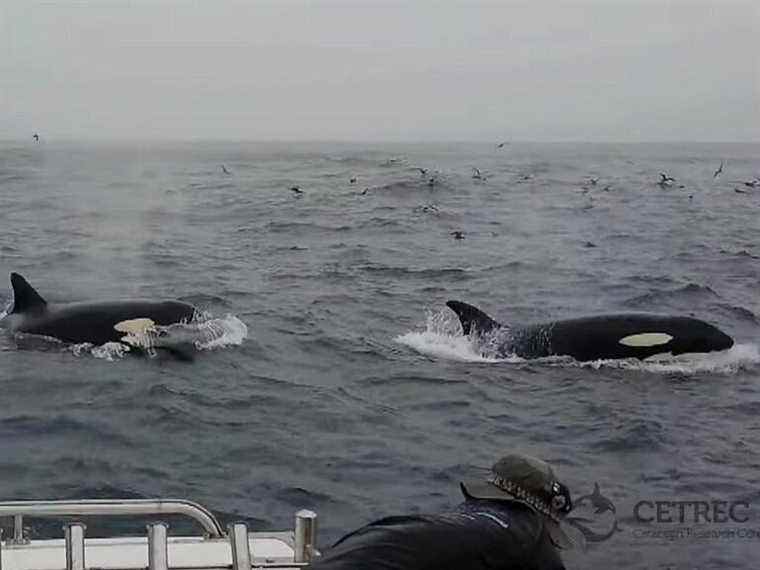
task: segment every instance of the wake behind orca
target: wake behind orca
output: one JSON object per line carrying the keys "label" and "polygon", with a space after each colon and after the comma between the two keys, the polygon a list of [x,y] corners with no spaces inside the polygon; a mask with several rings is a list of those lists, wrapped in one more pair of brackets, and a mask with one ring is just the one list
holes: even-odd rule
{"label": "wake behind orca", "polygon": [[191,359],[192,352],[185,346],[162,343],[154,338],[150,339],[150,335],[156,336],[156,327],[191,322],[197,310],[191,305],[178,301],[124,301],[51,305],[47,303],[31,285],[19,274],[11,273],[11,284],[13,292],[13,304],[1,323],[13,333],[24,333],[51,337],[66,343],[89,343],[100,345],[111,342],[121,343],[136,348],[163,348],[184,359]]}
{"label": "wake behind orca", "polygon": [[482,349],[501,357],[513,355],[528,359],[565,355],[580,361],[633,358],[644,359],[657,354],[670,354],[701,353],[724,350],[733,346],[734,340],[714,326],[695,318],[634,313],[628,314],[616,314],[561,320],[518,328],[502,325],[474,306],[458,301],[449,301],[445,304],[456,313],[460,320],[465,335],[475,334]]}

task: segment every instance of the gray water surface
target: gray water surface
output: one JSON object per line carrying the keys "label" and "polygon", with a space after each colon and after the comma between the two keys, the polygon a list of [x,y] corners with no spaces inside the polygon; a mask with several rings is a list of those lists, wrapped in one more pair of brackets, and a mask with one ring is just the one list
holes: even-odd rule
{"label": "gray water surface", "polygon": [[[234,144],[82,145],[48,143],[0,144],[0,276],[19,271],[50,302],[140,298],[180,298],[219,318],[237,318],[247,326],[248,336],[225,347],[200,352],[192,365],[163,356],[144,358],[46,345],[27,348],[6,335],[0,341],[0,442],[0,500],[100,496],[185,497],[222,512],[250,516],[260,528],[290,528],[294,511],[307,506],[320,513],[322,546],[373,518],[389,514],[439,511],[460,502],[458,480],[481,475],[500,454],[520,450],[549,460],[577,497],[592,492],[594,481],[615,504],[620,533],[564,558],[575,568],[753,568],[760,553],[760,538],[648,538],[645,532],[689,525],[636,522],[632,508],[641,500],[721,500],[750,502],[753,518],[745,524],[712,524],[709,528],[760,527],[760,369],[758,284],[760,280],[760,192],[742,184],[760,173],[760,145],[509,145],[499,150],[491,145]],[[692,315],[715,323],[737,340],[727,353],[656,359],[652,362],[495,361],[479,357],[444,304],[449,298],[471,302],[502,321],[518,323],[610,312],[643,311]],[[656,186],[660,170],[678,179],[671,189]],[[723,175],[712,179],[721,158],[727,161]],[[472,167],[478,167],[488,181],[472,179]],[[609,512],[596,528],[609,529]],[[432,170],[424,178],[415,166]]]}

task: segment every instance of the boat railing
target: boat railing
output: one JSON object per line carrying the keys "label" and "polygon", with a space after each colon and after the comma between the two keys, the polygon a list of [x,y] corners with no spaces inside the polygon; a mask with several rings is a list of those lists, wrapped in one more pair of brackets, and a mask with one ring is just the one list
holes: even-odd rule
{"label": "boat railing", "polygon": [[14,520],[14,531],[13,542],[18,544],[25,543],[23,517],[89,516],[184,515],[196,521],[203,529],[206,535],[211,538],[220,538],[224,536],[224,530],[214,515],[201,505],[185,500],[99,499],[82,500],[20,501],[0,502],[0,518],[13,516]]}
{"label": "boat railing", "polygon": [[[245,523],[233,523],[224,529],[214,515],[201,505],[187,500],[141,500],[129,499],[101,500],[26,501],[0,502],[0,518],[13,518],[13,535],[4,541],[0,540],[0,569],[3,561],[3,547],[11,549],[23,549],[33,543],[24,533],[24,517],[131,516],[150,516],[179,515],[188,517],[200,525],[204,534],[195,540],[210,544],[222,541],[229,543],[229,553],[233,570],[248,570],[252,568],[298,568],[307,565],[318,553],[316,545],[317,533],[317,514],[311,511],[303,510],[296,512],[294,532],[272,533],[250,533]],[[149,570],[169,570],[169,547],[168,525],[164,522],[154,522],[147,525],[147,558]],[[78,520],[64,524],[65,561],[67,570],[85,570],[85,541],[86,525]],[[287,544],[293,554],[286,560],[269,559],[265,553],[253,553],[254,538],[278,540]],[[254,554],[261,554],[258,559],[254,559]],[[228,562],[222,567],[231,568]],[[87,539],[89,544],[94,539]]]}

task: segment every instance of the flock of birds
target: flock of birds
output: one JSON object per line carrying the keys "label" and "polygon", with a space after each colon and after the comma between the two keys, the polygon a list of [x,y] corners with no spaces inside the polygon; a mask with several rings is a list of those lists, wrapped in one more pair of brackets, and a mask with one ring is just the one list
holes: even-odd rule
{"label": "flock of birds", "polygon": [[[432,189],[438,184],[440,171],[432,171],[428,168],[416,166],[411,168],[419,173],[421,178],[426,179],[426,185]],[[656,185],[664,189],[676,186],[680,189],[686,188],[684,184],[677,184],[677,179],[665,172],[660,172]],[[588,177],[582,187],[582,192],[587,193],[599,184],[599,177]],[[472,167],[471,179],[484,183],[489,179],[478,167]],[[742,182],[744,187],[755,189],[760,187],[760,177],[753,178]],[[404,158],[390,158],[383,162],[381,166],[393,166],[403,164]],[[305,192],[300,186],[294,185],[289,188],[296,198],[302,196]],[[456,230],[449,233],[456,240],[465,240],[465,232],[461,230]],[[713,172],[713,179],[717,179],[724,171],[725,161],[722,160],[719,167]],[[526,181],[532,179],[532,174],[521,174],[518,181]],[[349,178],[349,184],[356,185],[359,179],[355,174]],[[433,205],[424,206],[423,211],[432,211],[437,212],[437,208]],[[223,163],[220,167],[225,176],[232,174]],[[745,194],[749,192],[736,186],[734,192]],[[497,149],[501,149],[508,143],[502,142],[495,145]],[[365,195],[369,192],[371,188],[367,187],[358,194]],[[605,185],[603,191],[611,191],[611,185]],[[596,247],[592,243],[588,242],[585,247]],[[693,199],[693,195],[689,195],[689,199]]]}
{"label": "flock of birds", "polygon": [[[434,188],[438,183],[439,171],[431,172],[428,168],[414,167],[420,174],[422,178],[427,178],[427,187]],[[673,187],[676,183],[676,179],[664,172],[659,172],[660,179],[656,184],[663,189]],[[760,188],[760,177],[755,176],[752,180],[743,181],[743,187],[754,189]],[[489,179],[476,167],[472,167],[472,179],[485,182]],[[592,186],[597,186],[599,177],[591,177],[583,187],[584,192],[588,192]],[[398,158],[391,158],[384,162],[385,167],[401,164],[404,159]],[[713,179],[717,179],[724,171],[725,162],[722,160],[719,167],[713,172]],[[303,195],[305,191],[299,186],[295,185],[290,187],[290,191],[297,197]],[[219,166],[224,175],[232,175],[231,171],[223,164]],[[455,239],[464,239],[464,235],[461,231],[451,232]],[[733,189],[736,193],[747,194],[747,190],[737,186]],[[494,146],[500,150],[510,143],[503,141]],[[351,185],[358,183],[358,177],[354,175],[348,180]],[[521,175],[520,181],[524,181],[532,179],[530,174]],[[40,138],[39,133],[34,133],[32,138],[39,144]],[[360,194],[365,195],[369,192],[370,188],[365,188]],[[602,190],[608,191],[612,188],[607,184]],[[678,184],[679,190],[686,187],[682,184]],[[689,195],[689,199],[693,199],[693,195]]]}
{"label": "flock of birds", "polygon": [[[428,178],[429,168],[415,167],[423,178],[427,177],[427,187],[435,187],[438,182],[439,172],[435,171]],[[659,172],[660,179],[656,184],[662,188],[670,188],[676,183],[676,179],[664,172]],[[483,175],[479,168],[472,166],[472,178],[485,183],[489,178]],[[760,177],[755,177],[751,180],[743,181],[743,186],[754,189],[760,187]],[[599,177],[590,177],[583,189],[588,190],[590,186],[596,186],[599,181]],[[399,164],[404,160],[400,158],[390,158],[383,165],[390,166]],[[304,190],[300,187],[295,185],[289,188],[296,196],[304,195]],[[725,162],[721,161],[720,166],[714,171],[713,180],[723,173]],[[220,168],[224,175],[233,175],[223,163]],[[500,150],[510,143],[503,141],[494,146]],[[747,190],[734,186],[734,192],[746,194]],[[359,181],[357,176],[352,176],[349,180],[349,184],[355,184]],[[34,133],[32,138],[39,144],[40,138],[39,133]],[[522,175],[521,180],[530,180],[531,174]],[[454,232],[456,239],[464,239],[460,232]],[[370,191],[366,188],[359,194],[364,195]],[[603,189],[608,192],[611,186],[607,185]],[[685,185],[681,184],[677,188],[684,189]],[[694,198],[690,194],[689,199]]]}
{"label": "flock of birds", "polygon": [[[439,171],[432,171],[428,168],[418,167],[414,167],[420,174],[421,178],[427,178],[426,183],[428,187],[434,187],[438,184],[438,180],[440,173]],[[477,167],[472,167],[472,178],[484,182],[488,179]],[[391,166],[403,164],[404,159],[396,157],[387,159],[382,166]],[[304,194],[304,190],[299,186],[295,185],[290,187],[290,191],[296,196],[300,196]],[[224,175],[228,175],[232,174],[223,163],[220,168]],[[349,182],[351,185],[358,183],[358,177],[354,175],[350,177]],[[500,142],[495,145],[498,150],[510,143],[506,142]],[[364,196],[369,192],[370,188],[368,187],[359,193]],[[529,179],[530,175],[526,175],[522,179]]]}
{"label": "flock of birds", "polygon": [[[425,178],[427,187],[433,188],[438,184],[440,172],[431,170],[427,168],[417,166],[412,169],[419,171],[421,178]],[[655,184],[661,188],[666,189],[676,185],[676,179],[665,172],[659,172],[660,179]],[[592,187],[597,187],[600,177],[589,177],[582,187],[583,193],[588,193]],[[476,167],[472,167],[472,179],[485,183],[489,178]],[[744,187],[753,189],[760,188],[760,177],[756,177],[742,182]],[[382,165],[387,166],[402,165],[404,158],[389,158]],[[713,179],[717,179],[724,171],[725,161],[721,160],[719,167],[713,172]],[[292,185],[289,190],[297,197],[303,196],[304,191],[300,186]],[[449,233],[457,240],[465,240],[465,233],[461,230],[456,230]],[[222,163],[220,167],[223,174],[231,176],[232,172]],[[747,194],[749,191],[735,185],[734,189],[735,193]],[[354,185],[358,183],[358,176],[354,175],[349,178],[349,184]],[[509,143],[505,141],[495,144],[496,149],[502,149]],[[527,181],[533,177],[529,174],[523,174],[518,181]],[[34,133],[32,138],[39,144],[40,138],[39,133]],[[425,211],[438,211],[435,206],[429,205]],[[366,187],[358,194],[365,195],[369,192],[370,188]],[[611,190],[611,185],[605,185],[603,191]],[[684,184],[677,184],[678,189],[686,188]],[[587,242],[586,247],[595,247],[591,242]],[[693,199],[693,195],[689,195],[689,200]]]}

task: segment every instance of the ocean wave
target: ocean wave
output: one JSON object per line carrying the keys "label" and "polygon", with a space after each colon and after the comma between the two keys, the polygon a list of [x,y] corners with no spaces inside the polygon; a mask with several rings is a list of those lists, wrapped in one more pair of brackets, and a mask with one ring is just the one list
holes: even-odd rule
{"label": "ocean wave", "polygon": [[229,306],[230,302],[223,297],[203,293],[195,294],[179,297],[178,300],[182,301],[195,306],[200,306],[217,305],[225,307]]}
{"label": "ocean wave", "polygon": [[725,314],[734,319],[749,322],[755,325],[760,325],[760,321],[755,313],[745,307],[734,305],[721,303],[717,307],[720,312]]}
{"label": "ocean wave", "polygon": [[721,249],[720,252],[722,254],[729,255],[733,257],[749,259],[755,260],[760,259],[760,256],[752,253],[748,250],[744,249],[737,251],[732,251]]}
{"label": "ocean wave", "polygon": [[275,233],[288,233],[306,230],[307,231],[314,230],[321,231],[342,232],[351,230],[354,226],[344,225],[346,224],[333,226],[306,222],[282,222],[272,221],[266,224],[265,229],[270,232]]}
{"label": "ocean wave", "polygon": [[0,437],[17,439],[27,437],[49,438],[51,433],[59,436],[83,434],[91,442],[98,441],[126,447],[132,446],[133,442],[126,436],[109,429],[99,422],[74,418],[68,415],[40,416],[24,414],[0,419]]}
{"label": "ocean wave", "polygon": [[698,301],[714,300],[720,297],[711,287],[694,283],[690,283],[681,287],[670,290],[655,290],[629,299],[623,302],[626,306],[637,307],[648,307],[672,303],[673,301],[680,302],[687,302],[692,303]]}
{"label": "ocean wave", "polygon": [[659,422],[653,420],[635,419],[628,419],[623,423],[614,427],[611,434],[607,435],[602,439],[591,444],[591,448],[597,451],[612,452],[623,452],[637,450],[646,450],[650,451],[658,449],[666,442],[664,426]]}
{"label": "ocean wave", "polygon": [[425,279],[437,279],[445,277],[455,277],[459,280],[472,278],[470,275],[470,270],[462,268],[426,268],[418,269],[407,267],[388,266],[379,264],[366,264],[359,267],[360,270],[370,273],[377,273],[393,277],[409,277]]}
{"label": "ocean wave", "polygon": [[385,228],[400,227],[404,225],[401,221],[391,218],[385,218],[376,216],[363,221],[357,224],[356,229]]}
{"label": "ocean wave", "polygon": [[[446,179],[439,175],[433,176],[419,176],[392,181],[387,183],[373,186],[369,188],[369,192],[375,193],[380,192],[390,194],[400,192],[404,192],[424,190],[433,190],[446,185]],[[432,177],[435,180],[432,186],[428,183]]]}
{"label": "ocean wave", "polygon": [[23,181],[27,179],[25,176],[16,174],[0,174],[0,184],[10,183],[12,182]]}

